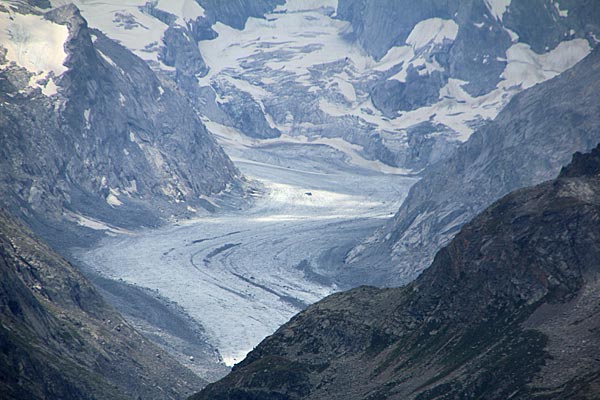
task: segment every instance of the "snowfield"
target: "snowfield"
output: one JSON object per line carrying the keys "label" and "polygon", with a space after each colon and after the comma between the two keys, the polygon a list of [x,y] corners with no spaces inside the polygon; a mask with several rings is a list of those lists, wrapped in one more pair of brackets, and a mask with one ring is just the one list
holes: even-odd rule
{"label": "snowfield", "polygon": [[[262,340],[304,307],[340,289],[332,281],[344,253],[396,211],[415,178],[405,176],[399,170],[382,172],[356,165],[356,156],[322,143],[302,143],[281,139],[272,143],[229,144],[222,136],[221,141],[246,176],[259,181],[262,188],[250,210],[217,212],[212,216],[177,223],[163,229],[118,235],[103,242],[96,248],[76,255],[79,260],[103,276],[154,290],[157,294],[175,302],[204,327],[211,343],[219,350],[226,364],[231,365],[239,361]],[[360,164],[374,168],[378,165],[363,159]]]}

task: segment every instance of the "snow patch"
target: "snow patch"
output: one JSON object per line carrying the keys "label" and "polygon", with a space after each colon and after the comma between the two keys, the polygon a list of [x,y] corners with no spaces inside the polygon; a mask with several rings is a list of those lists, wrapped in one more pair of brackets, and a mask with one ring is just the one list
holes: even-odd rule
{"label": "snow patch", "polygon": [[58,91],[58,87],[55,83],[54,79],[53,78],[49,78],[44,86],[41,87],[41,90],[44,95],[49,97],[50,96],[55,95]]}
{"label": "snow patch", "polygon": [[64,45],[68,39],[68,30],[66,26],[57,24],[35,15],[25,15],[14,13],[0,13],[0,46],[6,49],[6,58],[8,62],[12,62],[34,74],[31,78],[28,86],[40,89],[45,96],[51,96],[57,93],[58,88],[54,79],[68,70],[64,65],[67,55],[64,49]]}
{"label": "snow patch", "polygon": [[76,223],[81,226],[83,226],[94,230],[110,232],[116,234],[126,234],[128,235],[132,233],[124,229],[115,227],[107,224],[99,220],[80,214],[72,212],[66,212],[65,215],[66,219]]}
{"label": "snow patch", "polygon": [[502,21],[503,15],[507,10],[511,3],[511,0],[484,0],[487,7],[490,12],[497,20]]}
{"label": "snow patch", "polygon": [[338,0],[287,0],[285,5],[278,6],[275,10],[277,12],[281,12],[286,10],[289,12],[293,12],[311,10],[317,10],[323,8],[332,8],[337,11],[338,4]]}
{"label": "snow patch", "polygon": [[107,196],[106,201],[108,204],[114,207],[115,206],[119,206],[123,204],[118,198],[118,197],[114,195],[112,193]]}
{"label": "snow patch", "polygon": [[428,45],[440,44],[447,40],[454,41],[458,33],[458,24],[452,20],[446,20],[439,18],[431,18],[420,22],[415,26],[406,40],[406,43],[410,45],[415,49],[420,49]]}
{"label": "snow patch", "polygon": [[91,126],[90,115],[90,109],[85,109],[84,112],[84,116],[86,129],[88,129],[89,130]]}
{"label": "snow patch", "polygon": [[353,85],[347,81],[339,78],[334,78],[332,83],[336,84],[340,92],[348,102],[352,103],[356,101],[357,97],[356,92]]}
{"label": "snow patch", "polygon": [[401,63],[406,63],[413,59],[415,55],[412,46],[396,46],[391,48],[381,60],[372,68],[376,71],[386,71],[397,65]]}
{"label": "snow patch", "polygon": [[157,3],[156,8],[174,15],[178,17],[177,23],[181,25],[185,26],[187,21],[196,20],[197,18],[205,16],[205,9],[194,0],[159,0]]}
{"label": "snow patch", "polygon": [[30,15],[0,13],[0,45],[7,49],[7,59],[35,74],[52,72],[56,77],[68,70],[64,65],[67,55],[64,49],[64,45],[68,38],[68,30],[66,26],[53,23],[40,16]]}
{"label": "snow patch", "polygon": [[506,81],[501,83],[505,86],[509,85],[520,85],[524,89],[551,78],[572,67],[590,53],[592,49],[586,39],[575,39],[573,40],[561,42],[556,48],[549,52],[541,55],[536,53],[526,43],[516,43],[507,50],[507,56],[508,64],[502,76]]}
{"label": "snow patch", "polygon": [[561,10],[559,2],[555,2],[553,3],[559,15],[559,16],[564,18],[568,17],[569,10]]}
{"label": "snow patch", "polygon": [[98,49],[96,49],[97,51],[106,62],[107,62],[113,67],[117,69],[122,72],[122,71],[118,65],[108,56],[100,50]]}

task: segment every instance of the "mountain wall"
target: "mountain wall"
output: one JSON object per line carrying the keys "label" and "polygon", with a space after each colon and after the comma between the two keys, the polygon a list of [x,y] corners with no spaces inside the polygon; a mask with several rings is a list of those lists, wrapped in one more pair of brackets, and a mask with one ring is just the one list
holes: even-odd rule
{"label": "mountain wall", "polygon": [[[493,90],[504,77],[507,63],[507,51],[515,43],[522,43],[538,54],[547,53],[565,41],[583,37],[595,46],[597,36],[600,31],[600,8],[596,2],[585,0],[556,1],[552,0],[511,0],[507,1],[485,0],[458,1],[432,0],[416,3],[408,1],[382,0],[339,0],[338,17],[351,22],[353,29],[352,37],[356,39],[366,51],[377,59],[382,59],[391,48],[420,40],[419,35],[428,35],[426,31],[415,32],[414,28],[426,21],[430,22],[429,31],[436,29],[434,23],[438,24],[439,36],[445,36],[434,49],[430,49],[428,56],[440,65],[443,79],[454,78],[465,81],[464,89],[473,96],[480,96]],[[441,87],[435,73],[426,74],[430,85]],[[407,78],[406,86],[416,85],[418,80]],[[380,102],[386,103],[391,100],[376,94]],[[394,109],[409,110],[406,105]]]}
{"label": "mountain wall", "polygon": [[[89,29],[77,9],[70,5],[41,14],[33,9],[8,10],[12,7],[7,4],[0,15],[8,33],[2,44],[0,78],[2,107],[0,113],[1,150],[0,197],[3,205],[49,237],[55,236],[55,221],[67,219],[87,227],[107,224],[121,227],[154,226],[172,215],[191,215],[205,204],[203,197],[223,194],[240,187],[240,174],[200,121],[189,103],[168,81],[159,79],[146,63],[98,31]],[[40,59],[36,52],[43,52],[53,65]],[[35,48],[40,42],[47,50]]]}
{"label": "mountain wall", "polygon": [[18,221],[0,211],[0,397],[4,399],[151,399],[182,399],[207,383],[181,365],[134,330],[123,318],[107,305],[97,292],[77,270],[38,239]]}
{"label": "mountain wall", "polygon": [[489,207],[463,228],[450,244],[438,252],[432,265],[414,282],[402,288],[386,289],[363,287],[330,296],[299,314],[264,341],[224,379],[208,387],[191,399],[283,399],[454,399],[475,398],[498,399],[596,399],[600,391],[600,363],[595,356],[600,348],[597,296],[600,272],[600,146],[591,154],[575,156],[573,163],[556,179],[531,188],[515,191]]}
{"label": "mountain wall", "polygon": [[368,282],[379,285],[398,285],[412,280],[431,263],[434,254],[454,237],[461,227],[492,202],[513,190],[542,182],[549,179],[568,163],[571,154],[576,151],[587,151],[600,141],[600,112],[597,96],[600,85],[600,51],[596,50],[572,69],[551,80],[533,87],[514,97],[497,118],[477,131],[447,159],[431,166],[424,172],[420,181],[412,187],[408,196],[392,220],[348,254],[345,267],[341,272],[347,282],[358,282],[358,277],[368,277]]}

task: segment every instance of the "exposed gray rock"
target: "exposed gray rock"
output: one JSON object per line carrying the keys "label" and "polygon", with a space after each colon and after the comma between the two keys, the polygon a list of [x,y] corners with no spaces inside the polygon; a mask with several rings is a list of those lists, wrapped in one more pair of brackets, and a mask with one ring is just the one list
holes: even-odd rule
{"label": "exposed gray rock", "polygon": [[204,386],[206,382],[184,367],[141,335],[105,302],[87,280],[72,266],[36,238],[21,224],[12,219],[2,210],[0,214],[0,397],[7,400],[52,399],[182,399]]}
{"label": "exposed gray rock", "polygon": [[[535,52],[541,54],[553,49],[562,41],[578,38],[587,38],[592,46],[596,45],[595,37],[600,33],[600,7],[596,1],[574,0],[559,3],[549,0],[538,0],[534,1],[518,0],[512,1],[504,14],[499,18],[493,14],[484,0],[452,1],[432,0],[416,3],[408,1],[339,0],[337,16],[352,23],[353,29],[350,38],[356,39],[370,54],[379,60],[391,47],[404,45],[414,26],[425,19],[438,18],[454,21],[459,27],[456,39],[443,49],[437,49],[432,55],[444,69],[446,76],[466,81],[465,90],[473,96],[479,96],[489,92],[497,86],[506,65],[506,51],[513,43],[509,30],[516,33],[519,41],[530,45]],[[378,108],[387,112],[413,109],[401,99],[406,95],[401,91],[399,100],[378,101]],[[434,91],[439,82],[434,78],[428,90]],[[377,90],[373,94],[375,98],[382,97]],[[412,100],[417,107],[419,102]]]}
{"label": "exposed gray rock", "polygon": [[185,28],[177,25],[172,25],[164,32],[163,40],[164,46],[161,51],[160,58],[165,65],[176,68],[177,74],[182,74],[186,76],[200,77],[207,75],[208,68],[203,59],[198,48],[197,43],[189,34]]}
{"label": "exposed gray rock", "polygon": [[600,50],[597,49],[578,65],[558,77],[529,89],[516,96],[494,121],[484,126],[475,133],[449,157],[427,169],[419,182],[412,187],[410,193],[398,212],[390,222],[362,244],[349,253],[347,264],[342,272],[347,282],[364,282],[364,278],[376,285],[398,285],[412,280],[430,263],[435,253],[452,239],[461,227],[489,204],[513,190],[550,179],[568,162],[573,152],[589,150],[600,141],[600,107],[597,94],[600,89]]}
{"label": "exposed gray rock", "polygon": [[2,136],[0,190],[3,205],[54,239],[55,222],[64,220],[64,213],[80,214],[121,227],[153,226],[172,214],[186,215],[188,206],[200,208],[203,203],[199,196],[210,196],[239,186],[239,173],[199,120],[191,106],[167,81],[160,81],[143,61],[99,32],[90,30],[74,6],[67,6],[48,12],[46,18],[69,27],[69,36],[66,46],[68,71],[56,79],[59,93],[49,97],[27,86],[31,74],[15,64],[0,71],[2,107],[0,111],[0,131]]}
{"label": "exposed gray rock", "polygon": [[236,89],[236,87],[224,81],[221,81],[214,84],[213,88],[215,92],[227,100],[217,102],[218,106],[228,117],[229,125],[238,129],[247,136],[255,138],[263,139],[279,137],[282,133],[275,127],[271,126],[268,122],[264,111],[259,104],[249,93]]}
{"label": "exposed gray rock", "polygon": [[541,54],[549,49],[553,49],[561,42],[568,38],[581,37],[595,41],[593,36],[598,34],[600,27],[600,8],[595,1],[566,0],[558,2],[552,2],[541,0],[512,0],[503,20],[506,27],[512,30],[519,35],[519,40],[530,45],[534,51]]}
{"label": "exposed gray rock", "polygon": [[452,19],[458,10],[460,1],[456,0],[428,0],[417,3],[407,0],[382,0],[378,1],[368,0],[339,0],[337,14],[339,18],[351,22],[353,29],[353,34],[358,41],[369,53],[378,59],[382,58],[391,47],[403,45],[416,24],[423,20],[436,17],[444,19]]}
{"label": "exposed gray rock", "polygon": [[434,71],[431,75],[420,76],[415,67],[409,66],[407,73],[406,82],[401,82],[397,80],[383,80],[378,82],[373,88],[371,92],[371,97],[374,105],[388,117],[393,117],[397,110],[408,111],[436,103],[439,99],[439,90],[447,83],[447,79],[443,74],[438,71]]}
{"label": "exposed gray rock", "polygon": [[232,1],[210,0],[197,0],[200,5],[205,9],[208,15],[216,21],[218,21],[237,29],[243,29],[248,18],[251,17],[261,18],[268,12],[272,11],[276,6],[284,4],[286,0],[236,0]]}

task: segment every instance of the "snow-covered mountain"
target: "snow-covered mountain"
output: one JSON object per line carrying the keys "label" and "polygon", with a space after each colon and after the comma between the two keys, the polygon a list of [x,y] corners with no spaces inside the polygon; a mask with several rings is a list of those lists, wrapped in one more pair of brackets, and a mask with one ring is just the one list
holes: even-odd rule
{"label": "snow-covered mountain", "polygon": [[[600,2],[581,0],[450,0],[405,1],[375,0],[73,0],[31,1],[11,0],[0,3],[0,111],[2,202],[57,245],[87,243],[103,234],[113,236],[75,255],[105,296],[142,331],[166,347],[180,360],[201,331],[204,342],[195,355],[217,349],[228,364],[238,361],[262,339],[306,305],[345,286],[365,283],[394,284],[412,278],[459,226],[506,191],[553,175],[572,151],[589,149],[596,136],[595,77],[574,66],[592,52],[600,35]],[[222,369],[211,355],[209,364],[194,363],[195,371],[212,380]],[[396,210],[417,178],[424,177],[395,218],[369,238]],[[115,227],[154,226],[173,216],[175,224],[155,230],[131,231]],[[64,232],[65,220],[86,229],[68,237]],[[564,146],[565,129],[573,140]],[[179,217],[202,217],[184,223]],[[211,365],[220,370],[209,377]],[[523,174],[511,179],[514,169]],[[539,154],[552,154],[550,162]]]}
{"label": "snow-covered mountain", "polygon": [[408,196],[395,216],[362,243],[349,252],[346,258],[345,278],[350,282],[392,286],[404,284],[416,278],[431,262],[435,253],[455,236],[461,227],[487,206],[513,190],[548,180],[569,162],[572,152],[587,151],[600,143],[600,48],[596,50],[570,70],[551,80],[526,90],[513,98],[494,121],[482,127],[465,143],[446,159],[428,168],[423,174],[421,180],[412,187]]}
{"label": "snow-covered mountain", "polygon": [[430,0],[426,2],[347,0],[308,1],[304,0],[217,2],[185,0],[176,2],[129,0],[115,5],[108,1],[77,3],[90,23],[135,52],[157,69],[173,77],[206,119],[238,130],[248,136],[263,139],[284,136],[313,140],[319,138],[339,138],[360,148],[362,157],[395,166],[418,170],[442,158],[486,121],[494,118],[515,93],[555,76],[571,67],[591,51],[600,35],[598,6],[591,2],[574,0],[560,3],[550,0],[536,2],[496,0],[444,1]]}
{"label": "snow-covered mountain", "polygon": [[[0,203],[3,209],[24,220],[64,255],[71,246],[88,245],[103,235],[130,234],[129,229],[161,225],[174,215],[180,217],[200,214],[229,196],[228,206],[241,202],[243,180],[231,161],[208,132],[185,97],[179,94],[173,83],[156,75],[144,61],[97,30],[91,29],[74,6],[69,5],[51,10],[20,1],[0,3]],[[201,327],[163,299],[153,297],[142,289],[93,277],[105,297],[129,318],[130,322],[206,379],[215,379],[227,370],[215,348],[207,345]]]}
{"label": "snow-covered mountain", "polygon": [[62,232],[66,220],[90,228],[90,232],[106,224],[124,227],[155,225],[172,214],[190,213],[204,204],[203,197],[224,193],[239,186],[239,173],[199,120],[193,109],[168,80],[160,80],[146,63],[98,31],[89,28],[77,9],[71,5],[47,11],[18,2],[8,2],[0,12],[0,23],[2,102],[0,121],[2,139],[0,169],[2,203],[17,215],[21,215],[51,240],[61,240],[53,233]]}

